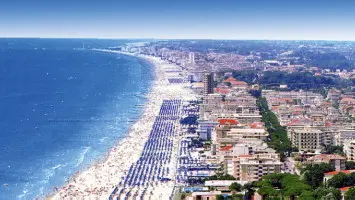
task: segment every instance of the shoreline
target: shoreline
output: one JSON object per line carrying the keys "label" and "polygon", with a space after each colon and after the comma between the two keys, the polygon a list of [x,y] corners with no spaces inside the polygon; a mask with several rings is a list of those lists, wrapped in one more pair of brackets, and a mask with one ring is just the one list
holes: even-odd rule
{"label": "shoreline", "polygon": [[146,94],[147,102],[143,105],[143,109],[141,115],[135,123],[128,129],[125,137],[114,144],[103,158],[94,162],[86,168],[73,174],[70,179],[59,188],[47,197],[49,199],[57,199],[78,198],[82,199],[91,198],[108,199],[114,188],[117,187],[120,181],[132,164],[138,160],[143,150],[145,144],[148,139],[151,130],[156,117],[159,113],[160,108],[164,99],[168,98],[179,97],[184,98],[184,93],[189,93],[183,85],[174,86],[170,85],[174,88],[167,87],[169,84],[166,78],[166,73],[163,65],[171,65],[166,62],[154,57],[149,56],[137,55],[122,52],[106,50],[102,50],[94,49],[97,51],[120,54],[137,57],[150,63],[153,67],[154,79],[151,85],[150,91]]}

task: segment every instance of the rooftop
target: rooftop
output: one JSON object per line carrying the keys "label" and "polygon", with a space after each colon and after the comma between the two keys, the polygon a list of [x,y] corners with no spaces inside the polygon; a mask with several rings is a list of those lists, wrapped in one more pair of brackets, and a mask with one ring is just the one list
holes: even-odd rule
{"label": "rooftop", "polygon": [[226,124],[230,125],[234,125],[238,124],[238,121],[233,119],[219,119],[218,121],[220,125],[228,125]]}
{"label": "rooftop", "polygon": [[355,170],[341,170],[339,171],[334,171],[323,173],[326,175],[335,175],[339,173],[349,174],[355,171]]}
{"label": "rooftop", "polygon": [[307,161],[328,161],[338,159],[342,160],[346,160],[346,158],[340,155],[336,154],[319,154],[321,155],[316,155],[307,159]]}

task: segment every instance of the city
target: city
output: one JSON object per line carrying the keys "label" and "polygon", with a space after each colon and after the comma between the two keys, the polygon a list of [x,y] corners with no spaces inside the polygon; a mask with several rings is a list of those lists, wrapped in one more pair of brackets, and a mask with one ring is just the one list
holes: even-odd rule
{"label": "city", "polygon": [[[253,45],[254,41],[163,41],[155,41],[146,43],[134,43],[112,49],[134,54],[153,56],[181,67],[169,72],[167,78],[171,84],[191,83],[187,86],[193,91],[198,99],[185,103],[180,121],[178,162],[173,199],[276,199],[280,198],[293,199],[341,199],[353,184],[352,178],[355,174],[354,150],[355,144],[354,108],[355,96],[352,83],[355,72],[352,68],[355,57],[354,51],[355,43],[309,42],[265,42],[249,52],[240,48],[239,43]],[[313,58],[309,62],[306,57],[319,56],[319,63]],[[269,180],[280,181],[270,184]],[[282,180],[295,180],[287,183]],[[266,54],[267,50],[273,53]]]}
{"label": "city", "polygon": [[111,0],[69,1],[23,0],[4,1],[0,5],[0,183],[0,200],[30,200],[34,199],[67,200],[355,200],[355,0],[299,0],[295,1],[275,0],[180,0],[176,1],[152,0],[115,1]]}

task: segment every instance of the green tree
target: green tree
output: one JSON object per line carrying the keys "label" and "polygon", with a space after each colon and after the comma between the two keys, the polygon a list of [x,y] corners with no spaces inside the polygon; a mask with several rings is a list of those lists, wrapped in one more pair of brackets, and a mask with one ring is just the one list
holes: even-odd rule
{"label": "green tree", "polygon": [[298,200],[316,200],[314,197],[314,196],[313,192],[309,191],[302,191],[301,195],[299,196]]}
{"label": "green tree", "polygon": [[313,195],[316,199],[320,199],[324,198],[326,200],[341,200],[342,198],[341,192],[338,189],[330,187],[329,188],[323,187],[319,187],[313,191]]}
{"label": "green tree", "polygon": [[344,187],[347,182],[347,175],[343,173],[339,173],[335,175],[332,178],[327,181],[328,186],[336,188],[339,188]]}
{"label": "green tree", "polygon": [[240,192],[242,189],[242,187],[239,183],[235,182],[233,183],[229,186],[229,188],[231,191],[235,191]]}
{"label": "green tree", "polygon": [[231,175],[222,173],[218,173],[214,175],[206,178],[204,179],[205,181],[212,180],[237,180]]}
{"label": "green tree", "polygon": [[347,179],[345,181],[345,186],[354,186],[355,184],[355,172],[353,172],[347,175]]}
{"label": "green tree", "polygon": [[343,146],[335,146],[329,145],[325,147],[324,152],[326,154],[339,154],[344,156],[345,155],[343,151]]}
{"label": "green tree", "polygon": [[231,199],[234,200],[243,200],[243,195],[241,194],[232,194]]}
{"label": "green tree", "polygon": [[270,186],[264,186],[262,187],[257,190],[258,194],[262,196],[263,198],[264,199],[265,199],[271,196],[271,197],[274,196],[278,195],[280,193],[272,187]]}
{"label": "green tree", "polygon": [[281,159],[283,161],[285,157],[285,153],[287,155],[291,153],[291,152],[295,150],[292,146],[292,145],[287,135],[287,133],[286,128],[281,126],[279,123],[277,118],[275,114],[269,110],[266,99],[264,98],[258,98],[257,101],[257,106],[259,107],[260,113],[262,116],[262,121],[264,122],[268,132],[271,140],[269,142],[268,140],[268,145],[273,148],[279,153],[280,153]]}
{"label": "green tree", "polygon": [[346,192],[344,196],[345,198],[345,200],[354,200],[355,198],[355,188],[351,187],[353,188],[351,188]]}
{"label": "green tree", "polygon": [[254,186],[255,182],[252,183],[247,183],[243,185],[243,190],[245,190],[245,196],[246,200],[250,200],[252,196],[253,196],[255,192],[253,184]]}
{"label": "green tree", "polygon": [[322,184],[325,172],[334,171],[334,167],[331,165],[327,163],[323,163],[319,164],[313,164],[307,165],[303,168],[301,170],[302,177],[306,184],[310,185],[314,189],[318,187]]}
{"label": "green tree", "polygon": [[346,168],[347,170],[354,169],[355,169],[355,162],[353,161],[346,161],[345,166],[346,164]]}
{"label": "green tree", "polygon": [[265,198],[285,197],[289,197],[290,200],[294,200],[297,196],[301,195],[303,191],[306,191],[311,190],[311,187],[303,182],[303,181],[299,179],[299,176],[291,174],[271,174],[264,176],[261,181],[257,182],[256,186],[259,187],[258,192],[261,195]]}

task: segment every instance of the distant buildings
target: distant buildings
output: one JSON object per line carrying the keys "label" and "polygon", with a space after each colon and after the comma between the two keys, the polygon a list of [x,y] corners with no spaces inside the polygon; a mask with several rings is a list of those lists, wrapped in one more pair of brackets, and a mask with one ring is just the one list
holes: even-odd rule
{"label": "distant buildings", "polygon": [[246,155],[241,155],[236,158],[233,159],[234,169],[234,173],[233,175],[237,180],[242,181],[249,182],[256,181],[260,180],[262,176],[269,174],[276,173],[280,173],[281,171],[281,167],[282,163],[280,161],[279,154],[273,153],[268,154]]}
{"label": "distant buildings", "polygon": [[204,87],[204,95],[211,94],[213,93],[213,89],[214,87],[213,82],[214,84],[213,75],[212,73],[205,73],[204,76],[204,81],[203,79]]}
{"label": "distant buildings", "polygon": [[[326,100],[322,95],[313,92],[297,91],[283,91],[263,90],[262,94],[266,99],[270,110],[276,115],[281,126],[286,126],[289,139],[294,147],[296,147],[300,150],[316,150],[321,151],[325,146],[334,145],[342,145],[348,141],[355,140],[355,125],[348,122],[348,118],[345,114],[353,99],[351,93],[341,99],[341,95],[338,90],[331,89]],[[339,102],[339,109],[333,106]]]}
{"label": "distant buildings", "polygon": [[194,52],[190,52],[189,55],[189,63],[193,65],[195,64],[195,56]]}
{"label": "distant buildings", "polygon": [[307,159],[306,163],[313,164],[327,163],[332,165],[335,169],[336,171],[345,170],[346,168],[345,166],[346,158],[342,156],[335,154],[319,154],[321,155],[316,155]]}
{"label": "distant buildings", "polygon": [[322,148],[322,146],[324,138],[323,132],[317,129],[308,129],[304,128],[302,129],[293,129],[289,131],[289,137],[293,145],[294,146],[298,148],[299,150],[320,149]]}
{"label": "distant buildings", "polygon": [[349,141],[345,143],[343,149],[344,147],[344,152],[346,155],[348,160],[353,161],[355,161],[355,141],[353,140],[351,141]]}
{"label": "distant buildings", "polygon": [[[210,174],[205,171],[218,169],[234,177],[241,184],[260,180],[262,176],[274,173],[290,172],[294,173],[296,168],[293,159],[286,159],[284,164],[280,162],[280,154],[274,149],[268,147],[270,125],[267,130],[264,123],[271,123],[263,120],[256,102],[256,98],[248,93],[249,88],[260,89],[258,85],[250,86],[245,82],[234,78],[235,73],[230,70],[282,71],[287,72],[308,71],[316,76],[333,75],[348,79],[355,76],[355,72],[323,70],[317,67],[305,67],[304,63],[294,62],[300,59],[294,55],[293,51],[271,52],[253,51],[243,55],[228,51],[213,51],[217,48],[212,48],[207,51],[187,47],[181,42],[180,47],[175,44],[159,44],[140,48],[143,54],[154,55],[182,67],[180,72],[171,71],[171,79],[176,81],[174,73],[186,75],[186,81],[192,82],[191,88],[203,101],[198,103],[196,114],[198,124],[183,128],[189,131],[189,135],[183,135],[183,143],[190,152],[181,154],[181,159],[194,160],[183,166],[188,172],[187,177],[192,181]],[[355,161],[355,125],[349,116],[355,117],[355,93],[332,88],[328,92],[326,98],[321,93],[300,90],[296,91],[286,91],[293,86],[282,83],[276,91],[263,89],[261,94],[267,101],[269,110],[273,112],[281,126],[286,127],[287,135],[293,146],[300,150],[296,162],[300,161],[304,164],[329,163],[338,171],[325,173],[325,178],[330,178],[339,172],[350,173],[344,170],[346,159]],[[227,193],[228,187],[233,181],[205,181],[205,189],[193,191],[186,199],[205,199],[213,200],[218,195]],[[343,145],[347,158],[340,155],[333,155],[321,154],[322,150],[329,145]],[[134,52],[136,48],[127,45],[127,51]],[[214,77],[219,81],[215,89]],[[206,186],[213,187],[215,191],[210,191]],[[287,157],[290,152],[284,152]],[[203,140],[203,147],[199,146]],[[258,73],[261,77],[264,73]],[[192,144],[196,141],[196,147]]]}

